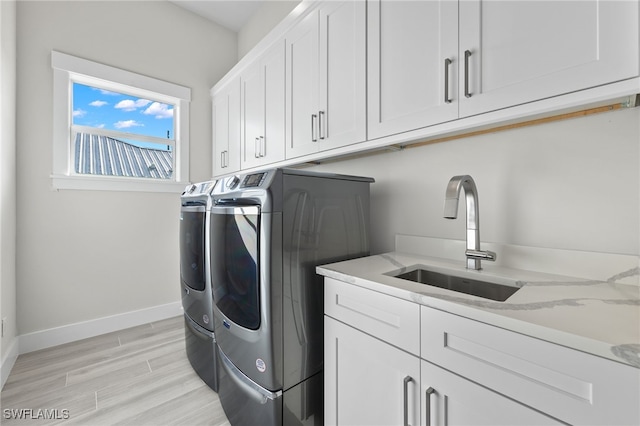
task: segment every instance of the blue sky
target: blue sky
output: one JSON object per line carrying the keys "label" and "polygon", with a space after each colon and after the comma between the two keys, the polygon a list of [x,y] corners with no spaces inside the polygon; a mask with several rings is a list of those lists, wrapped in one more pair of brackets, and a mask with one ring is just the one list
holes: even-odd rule
{"label": "blue sky", "polygon": [[172,139],[174,123],[173,112],[173,106],[161,103],[83,85],[78,83],[74,83],[73,94],[73,124],[119,131],[163,138],[167,138],[168,130]]}

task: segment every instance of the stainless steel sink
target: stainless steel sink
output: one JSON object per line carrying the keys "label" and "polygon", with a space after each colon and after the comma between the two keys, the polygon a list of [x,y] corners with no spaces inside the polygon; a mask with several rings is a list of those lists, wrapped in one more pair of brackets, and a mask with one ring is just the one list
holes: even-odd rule
{"label": "stainless steel sink", "polygon": [[505,301],[521,288],[507,285],[450,275],[420,268],[414,270],[401,273],[396,275],[390,274],[391,276],[419,283],[438,287],[496,301]]}

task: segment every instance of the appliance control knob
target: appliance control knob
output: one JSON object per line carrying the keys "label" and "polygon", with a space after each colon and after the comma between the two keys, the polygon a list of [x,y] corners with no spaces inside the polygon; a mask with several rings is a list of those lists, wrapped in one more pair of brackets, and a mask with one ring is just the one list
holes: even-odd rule
{"label": "appliance control knob", "polygon": [[239,182],[239,178],[236,176],[234,176],[234,177],[227,181],[226,187],[230,190],[233,190],[237,186]]}

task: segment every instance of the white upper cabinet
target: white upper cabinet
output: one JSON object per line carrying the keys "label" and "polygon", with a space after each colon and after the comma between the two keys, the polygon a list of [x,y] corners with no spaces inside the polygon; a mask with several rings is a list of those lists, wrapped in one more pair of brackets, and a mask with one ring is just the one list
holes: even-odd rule
{"label": "white upper cabinet", "polygon": [[368,78],[369,82],[368,117],[368,137],[372,139],[447,121],[458,118],[458,91],[457,87],[458,49],[458,2],[449,0],[433,1],[392,1],[370,0],[368,10]]}
{"label": "white upper cabinet", "polygon": [[241,168],[245,169],[284,160],[285,134],[285,49],[284,42],[277,43],[258,60],[241,74]]}
{"label": "white upper cabinet", "polygon": [[287,140],[286,157],[291,158],[366,140],[366,5],[364,1],[353,1],[331,2],[322,3],[286,35],[287,56],[286,77]]}
{"label": "white upper cabinet", "polygon": [[346,145],[366,141],[366,3],[362,0],[352,0],[343,2],[329,2],[320,8],[320,46],[319,120],[319,137],[322,150]]}
{"label": "white upper cabinet", "polygon": [[[460,13],[459,39],[461,68],[459,78],[460,116],[464,117],[589,88],[634,77],[640,74],[638,57],[639,45],[638,25],[639,15],[639,2],[614,0],[602,1],[495,1],[466,0],[459,3]],[[465,51],[467,64],[465,68]]]}
{"label": "white upper cabinet", "polygon": [[238,171],[240,168],[240,85],[239,78],[235,78],[214,95],[212,102],[212,130],[214,147],[213,164],[213,175],[217,176]]}
{"label": "white upper cabinet", "polygon": [[637,77],[640,73],[639,65],[638,2],[613,0],[537,1],[470,0],[410,1],[370,0],[368,14],[368,131],[369,140],[449,121]]}
{"label": "white upper cabinet", "polygon": [[[516,121],[540,114],[549,115],[608,102],[617,103],[640,92],[640,2],[636,0],[346,0],[337,1],[306,1],[233,70],[214,90],[215,96],[228,96],[235,91],[224,88],[241,76],[242,98],[241,137],[235,134],[239,100],[214,99],[214,121],[228,120],[227,128],[216,126],[215,171],[219,174],[269,165],[289,164],[370,149],[394,143],[404,143]],[[227,112],[218,109],[227,102]]]}
{"label": "white upper cabinet", "polygon": [[311,153],[317,151],[318,89],[318,76],[319,68],[318,61],[319,17],[318,12],[313,12],[286,35],[286,116],[287,120],[286,135],[286,157],[291,158]]}

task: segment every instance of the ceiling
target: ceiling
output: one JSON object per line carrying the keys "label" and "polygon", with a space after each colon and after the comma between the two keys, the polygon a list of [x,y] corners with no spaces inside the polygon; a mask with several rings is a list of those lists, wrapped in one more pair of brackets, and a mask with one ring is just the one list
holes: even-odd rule
{"label": "ceiling", "polygon": [[211,21],[221,25],[238,33],[253,14],[260,6],[264,0],[169,0],[174,4],[197,14]]}

